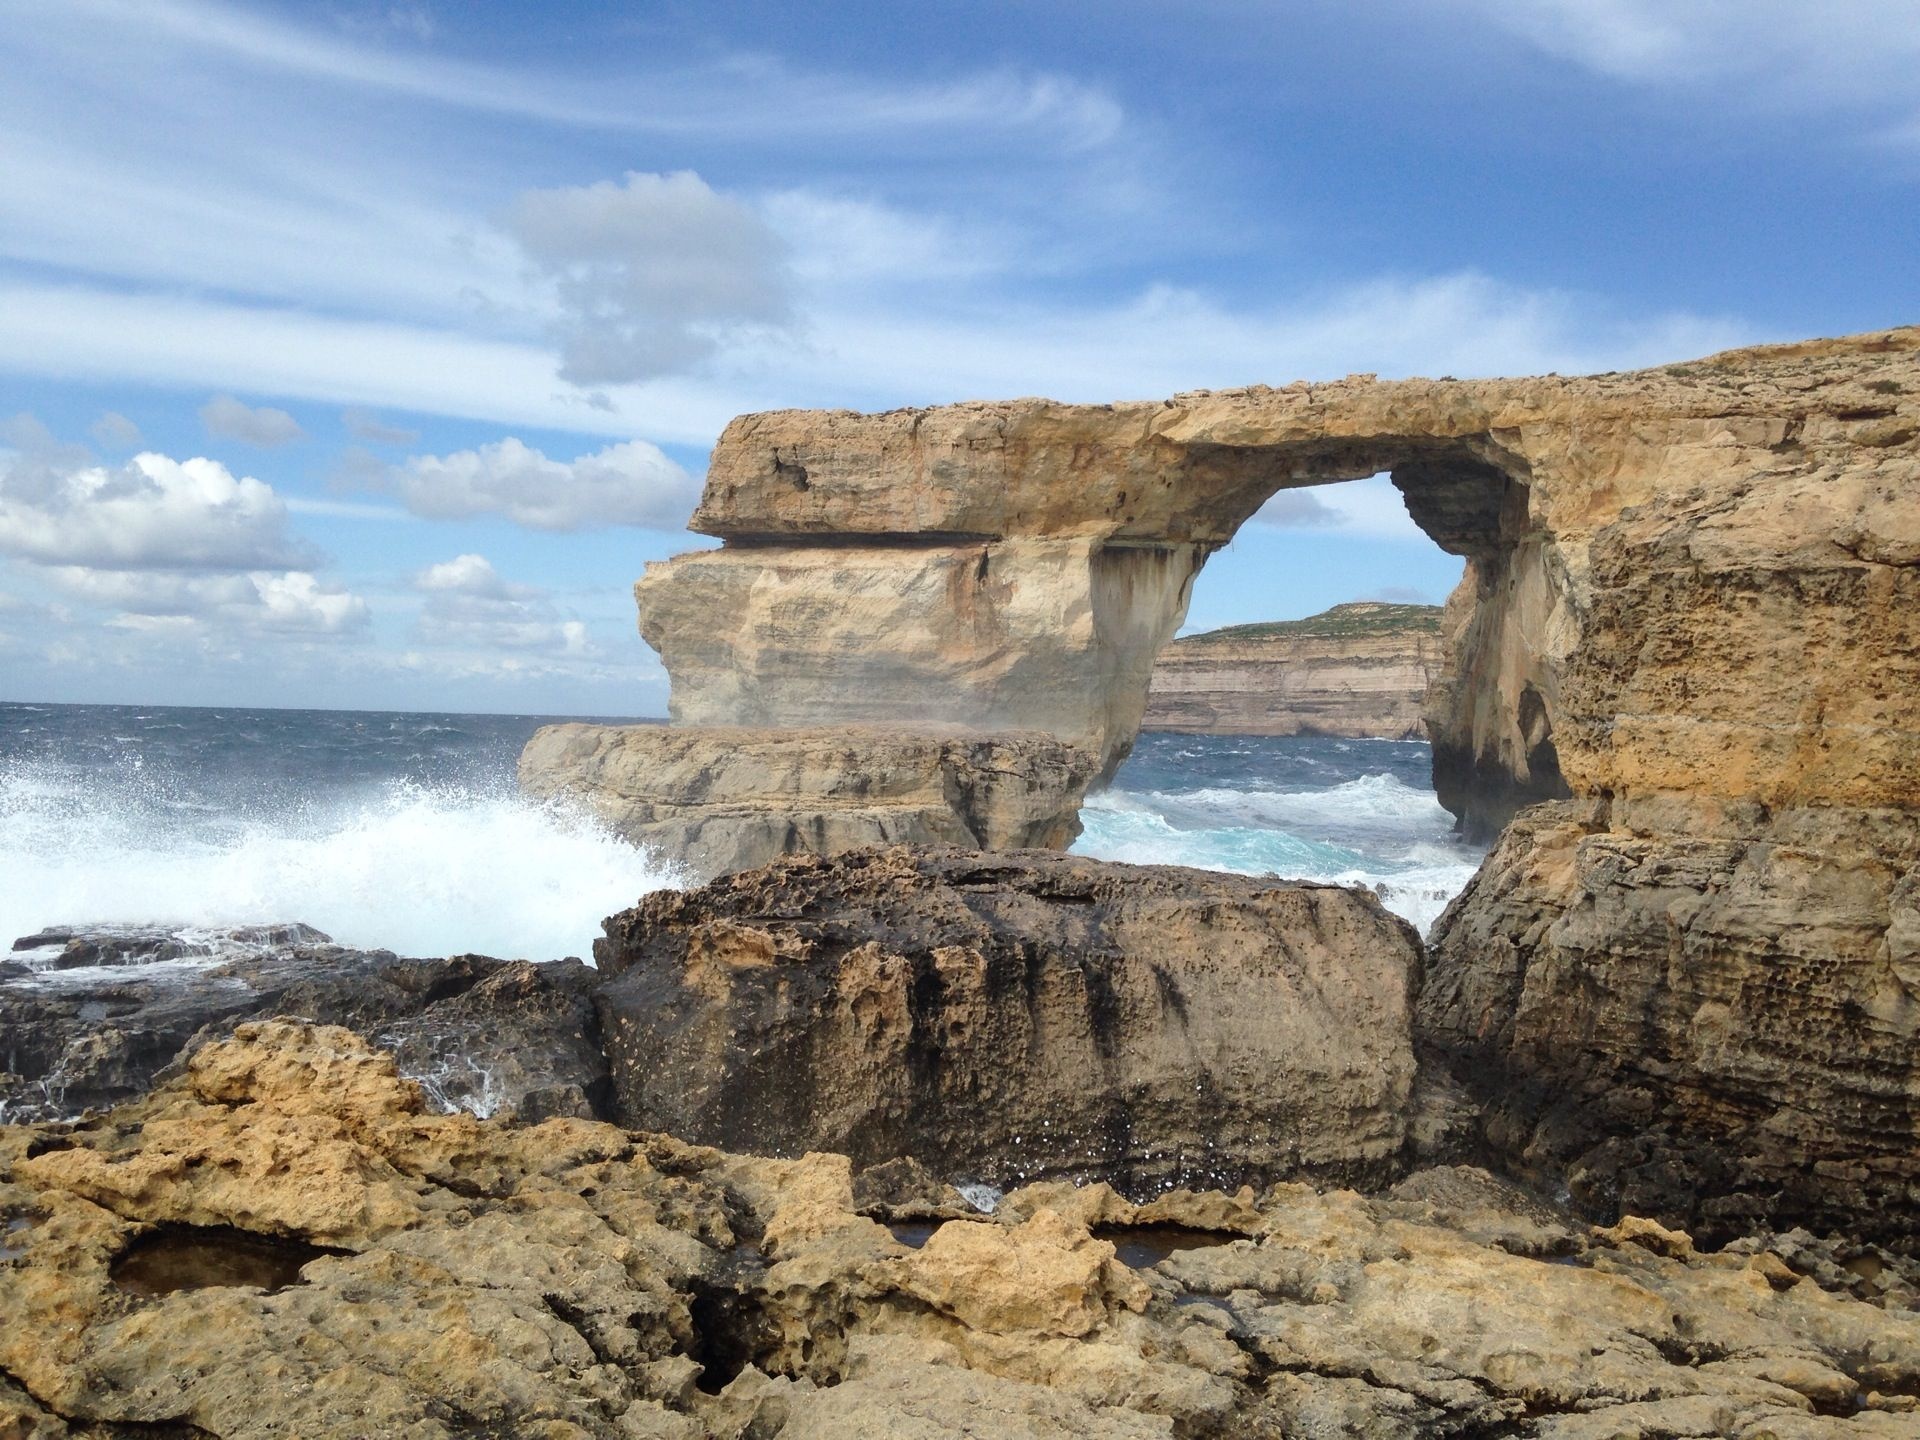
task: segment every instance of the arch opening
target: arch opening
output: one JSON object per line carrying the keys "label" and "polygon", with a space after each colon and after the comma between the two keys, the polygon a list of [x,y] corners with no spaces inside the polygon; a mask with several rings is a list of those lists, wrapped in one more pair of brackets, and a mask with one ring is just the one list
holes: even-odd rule
{"label": "arch opening", "polygon": [[[1526,482],[1467,448],[1411,444],[1261,455],[1213,450],[1194,462],[1235,511],[1250,511],[1224,542],[1199,555],[1173,639],[1158,651],[1139,731],[1106,786],[1088,800],[1079,851],[1100,857],[1363,883],[1424,930],[1476,869],[1487,841],[1518,805],[1564,790],[1552,741],[1551,676],[1528,662],[1529,641],[1482,612],[1482,600],[1497,601],[1532,539]],[[1513,703],[1480,704],[1479,681],[1505,677]],[[1394,467],[1355,481],[1342,474],[1386,461]]]}

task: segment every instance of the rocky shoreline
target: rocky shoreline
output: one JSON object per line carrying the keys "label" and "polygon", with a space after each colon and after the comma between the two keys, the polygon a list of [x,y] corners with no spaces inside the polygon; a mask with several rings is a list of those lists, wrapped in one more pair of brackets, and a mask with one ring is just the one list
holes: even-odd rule
{"label": "rocky shoreline", "polygon": [[0,1127],[0,1433],[22,1437],[172,1435],[694,1437],[1424,1435],[1890,1437],[1911,1435],[1920,1406],[1920,1323],[1912,1265],[1869,1251],[1780,1235],[1704,1254],[1686,1236],[1641,1219],[1593,1228],[1472,1167],[1428,1168],[1374,1197],[1295,1184],[1127,1201],[1104,1185],[1038,1184],[1009,1193],[986,1215],[908,1164],[859,1172],[843,1155],[755,1158],[581,1119],[435,1113],[387,1055],[345,1029],[256,1021],[199,1050],[148,1096],[72,1124]]}
{"label": "rocky shoreline", "polygon": [[[348,951],[297,925],[222,934],[48,932],[1,966],[0,1152],[0,1436],[1165,1436],[1912,1437],[1920,1418],[1920,329],[1744,351],[1637,374],[1513,381],[1346,381],[1093,407],[1026,401],[896,413],[788,412],[736,420],[715,452],[697,524],[728,543],[648,570],[640,622],[672,673],[675,728],[563,727],[534,737],[522,780],[692,853],[705,881],[608,918],[594,967]],[[1424,941],[1362,891],[1058,855],[1084,794],[1126,754],[1197,567],[1270,493],[1390,469],[1417,522],[1468,566],[1441,622],[1448,663],[1426,698],[1439,798],[1494,849]]]}

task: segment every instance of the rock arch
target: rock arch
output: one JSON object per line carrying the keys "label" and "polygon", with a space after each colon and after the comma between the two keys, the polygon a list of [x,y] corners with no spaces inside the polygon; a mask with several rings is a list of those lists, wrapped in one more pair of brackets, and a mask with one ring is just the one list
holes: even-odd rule
{"label": "rock arch", "polygon": [[1181,397],[1158,405],[1074,406],[1028,401],[863,415],[790,412],[742,417],[721,438],[694,528],[723,539],[724,547],[651,566],[637,587],[642,633],[667,662],[676,723],[779,726],[956,724],[980,731],[1040,730],[1090,750],[1108,775],[1133,744],[1155,656],[1182,622],[1199,569],[1275,492],[1391,473],[1417,524],[1469,568],[1449,611],[1454,674],[1429,700],[1439,792],[1470,832],[1490,837],[1521,804],[1568,795],[1554,743],[1559,667],[1576,628],[1558,536],[1533,508],[1530,458],[1482,407],[1376,405],[1393,387],[1347,383]]}
{"label": "rock arch", "polygon": [[[1154,656],[1178,624],[1203,561],[1276,490],[1391,471],[1417,523],[1470,566],[1448,609],[1452,673],[1428,698],[1441,796],[1472,830],[1509,825],[1473,883],[1435,928],[1419,1009],[1422,1034],[1489,1102],[1488,1141],[1601,1214],[1630,1209],[1721,1235],[1767,1223],[1870,1231],[1920,1249],[1920,1242],[1920,667],[1920,328],[1743,351],[1632,374],[1474,382],[1345,380],[1101,406],[1026,400],[879,413],[789,411],[741,417],[721,437],[694,525],[724,546],[650,566],[636,587],[642,632],[667,663],[679,723],[788,727],[789,770],[859,823],[790,825],[809,845],[956,833],[985,845],[1065,843],[1080,790],[1132,743]],[[615,764],[592,736],[542,732],[521,764],[533,789],[580,788],[650,822],[668,809],[633,789],[662,783],[637,752]],[[673,805],[692,813],[743,773],[771,774],[760,754],[692,770]],[[973,739],[886,750],[846,736],[849,724],[944,728]],[[889,829],[914,805],[920,832]]]}

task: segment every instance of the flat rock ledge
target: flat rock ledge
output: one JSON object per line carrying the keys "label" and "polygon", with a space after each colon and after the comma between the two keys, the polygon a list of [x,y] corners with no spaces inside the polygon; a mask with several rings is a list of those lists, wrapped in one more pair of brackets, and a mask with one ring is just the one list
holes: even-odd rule
{"label": "flat rock ledge", "polygon": [[1066,848],[1080,832],[1079,804],[1099,767],[1098,756],[1049,735],[841,725],[798,729],[564,724],[542,728],[528,743],[519,762],[519,784],[532,797],[574,799],[628,841],[654,847],[700,879],[751,868],[788,853],[832,854],[866,845],[915,844],[989,848]]}
{"label": "flat rock ledge", "polygon": [[[0,1435],[36,1440],[76,1437],[540,1437],[544,1440],[838,1440],[894,1435],[914,1440],[1294,1436],[1738,1437],[1742,1440],[1906,1440],[1920,1421],[1920,1315],[1821,1283],[1832,1265],[1797,1242],[1701,1254],[1685,1234],[1633,1219],[1603,1231],[1574,1223],[1472,1169],[1428,1171],[1373,1199],[1296,1184],[1126,1202],[1105,1186],[1036,1185],[1007,1196],[992,1214],[907,1228],[858,1192],[845,1156],[757,1159],[569,1117],[528,1125],[432,1112],[390,1059],[348,1031],[276,1021],[246,1024],[148,1097],[81,1126],[0,1126]],[[209,1261],[234,1252],[283,1256],[273,1276],[227,1274]]]}
{"label": "flat rock ledge", "polygon": [[607,921],[594,955],[605,980],[597,995],[618,1120],[708,1143],[786,1156],[830,1148],[866,1165],[908,1155],[939,1171],[997,1183],[1063,1175],[1106,1180],[1131,1190],[1309,1176],[1381,1184],[1405,1171],[1416,1070],[1410,1027],[1422,956],[1417,935],[1364,891],[1168,867],[1140,867],[1043,852],[987,853],[900,848],[791,858],[687,892],[659,892]]}

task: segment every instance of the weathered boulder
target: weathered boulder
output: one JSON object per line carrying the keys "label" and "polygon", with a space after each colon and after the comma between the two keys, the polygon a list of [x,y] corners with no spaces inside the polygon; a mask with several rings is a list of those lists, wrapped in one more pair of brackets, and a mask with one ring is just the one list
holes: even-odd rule
{"label": "weathered boulder", "polygon": [[866,1165],[910,1155],[943,1174],[1002,1183],[1048,1175],[1094,1176],[1137,1188],[1168,1183],[1235,1183],[1296,1174],[1378,1182],[1404,1167],[1415,1069],[1409,1017],[1421,956],[1415,934],[1364,892],[1165,867],[1135,867],[1038,852],[1004,854],[895,850],[787,860],[689,892],[661,892],[607,921],[595,958],[607,981],[598,998],[620,1120],[706,1143],[783,1155],[831,1147]]}
{"label": "weathered boulder", "polygon": [[1177,638],[1162,651],[1155,663],[1142,729],[1188,733],[1274,735],[1306,734],[1424,740],[1423,706],[1430,683],[1445,672],[1440,607],[1363,601],[1338,606],[1301,620],[1240,625]]}
{"label": "weathered boulder", "polygon": [[702,878],[757,866],[790,853],[832,854],[863,846],[908,843],[993,848],[1066,847],[1079,833],[1078,807],[1097,766],[1096,756],[1042,733],[977,734],[945,730],[839,726],[806,730],[565,724],[542,728],[529,742],[519,761],[520,785],[535,797],[567,796],[583,804],[627,840],[657,847],[667,859]]}
{"label": "weathered boulder", "polygon": [[1920,1314],[1861,1301],[1799,1242],[1706,1255],[1685,1235],[1640,1220],[1596,1231],[1469,1170],[1419,1176],[1378,1200],[1284,1184],[1263,1194],[1174,1192],[1135,1206],[1104,1186],[1037,1185],[1009,1196],[994,1214],[900,1237],[858,1212],[845,1158],[755,1159],[568,1118],[527,1125],[428,1112],[420,1092],[350,1032],[273,1022],[204,1048],[154,1095],[83,1126],[0,1127],[0,1433],[30,1437],[169,1435],[245,1440],[496,1435],[561,1440],[854,1440],[858,1437],[1205,1437],[1505,1435],[1560,1440],[1639,1435],[1757,1440],[1906,1440],[1920,1415]]}
{"label": "weathered boulder", "polygon": [[0,974],[0,1120],[58,1119],[137,1096],[185,1052],[247,1020],[285,1013],[348,1027],[388,1047],[438,1104],[485,1114],[508,1108],[526,1115],[591,1114],[605,1101],[606,1074],[591,997],[592,972],[577,961],[535,964],[470,955],[418,960],[335,945],[322,933],[303,925],[201,929],[114,925],[68,927],[23,939],[15,951],[33,962]]}

